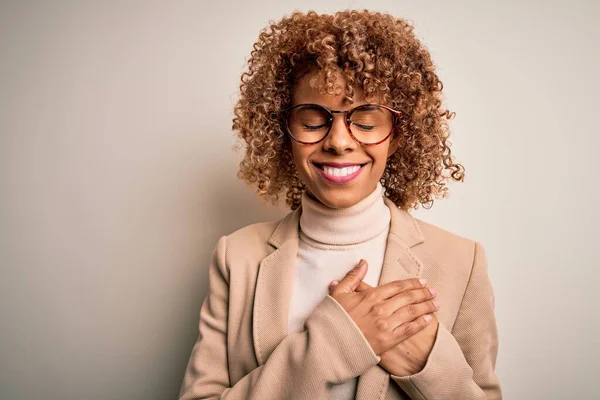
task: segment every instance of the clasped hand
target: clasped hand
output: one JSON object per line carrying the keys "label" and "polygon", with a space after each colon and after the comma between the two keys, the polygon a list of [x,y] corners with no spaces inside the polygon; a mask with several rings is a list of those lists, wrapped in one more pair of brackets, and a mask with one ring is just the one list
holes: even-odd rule
{"label": "clasped hand", "polygon": [[393,281],[377,287],[372,287],[362,281],[368,268],[366,260],[361,260],[358,266],[347,273],[340,282],[334,281],[330,285],[330,294],[348,313],[360,329],[376,354],[381,357],[379,365],[392,374],[398,376],[406,376],[414,374],[422,370],[433,347],[438,327],[437,318],[432,313],[439,309],[439,304],[434,299],[437,294],[434,289],[427,287],[427,280],[415,278]]}

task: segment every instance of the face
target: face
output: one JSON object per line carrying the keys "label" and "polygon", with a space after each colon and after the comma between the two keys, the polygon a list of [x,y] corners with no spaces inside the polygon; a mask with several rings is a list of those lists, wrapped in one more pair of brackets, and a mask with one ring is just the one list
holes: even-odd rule
{"label": "face", "polygon": [[[383,174],[387,160],[397,149],[397,144],[390,145],[393,134],[380,144],[368,146],[364,146],[355,141],[348,131],[344,121],[345,115],[336,113],[329,133],[326,138],[316,144],[301,144],[290,138],[293,159],[300,176],[307,188],[307,194],[316,200],[332,208],[346,208],[356,204],[374,191]],[[361,104],[365,104],[363,91],[358,87],[354,88],[354,104],[344,101],[343,94],[337,95],[320,94],[317,89],[313,89],[308,82],[317,72],[311,72],[303,77],[298,83],[292,94],[292,106],[304,103],[312,103],[324,106],[332,110],[349,110]],[[336,164],[348,164],[361,167],[351,180],[344,182],[338,182],[345,179],[331,178],[327,172],[334,172],[330,169],[322,167],[324,163],[332,167]],[[344,88],[345,82],[343,76],[338,75],[336,84]],[[348,169],[339,174],[349,173]]]}

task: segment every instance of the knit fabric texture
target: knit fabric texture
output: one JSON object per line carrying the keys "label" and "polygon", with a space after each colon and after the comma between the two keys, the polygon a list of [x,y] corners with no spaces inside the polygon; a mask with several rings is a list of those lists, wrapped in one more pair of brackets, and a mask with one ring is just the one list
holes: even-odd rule
{"label": "knit fabric texture", "polygon": [[[390,226],[390,211],[383,201],[383,186],[378,182],[374,191],[355,205],[345,208],[331,208],[312,198],[305,191],[302,197],[300,222],[299,245],[290,301],[288,332],[300,332],[305,330],[304,321],[329,292],[329,283],[334,280],[341,280],[363,257],[368,263],[367,273],[363,281],[374,287],[378,284]],[[354,378],[331,388],[331,399],[354,399],[358,378]]]}

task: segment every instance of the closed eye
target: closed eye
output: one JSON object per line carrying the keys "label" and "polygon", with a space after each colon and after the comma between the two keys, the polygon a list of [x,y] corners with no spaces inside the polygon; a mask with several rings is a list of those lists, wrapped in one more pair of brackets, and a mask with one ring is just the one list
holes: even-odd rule
{"label": "closed eye", "polygon": [[318,130],[323,128],[327,126],[327,124],[317,125],[309,125],[303,124],[303,128],[307,130]]}
{"label": "closed eye", "polygon": [[371,130],[375,128],[375,126],[371,125],[366,125],[355,123],[353,121],[353,125],[358,127],[359,129],[366,130]]}

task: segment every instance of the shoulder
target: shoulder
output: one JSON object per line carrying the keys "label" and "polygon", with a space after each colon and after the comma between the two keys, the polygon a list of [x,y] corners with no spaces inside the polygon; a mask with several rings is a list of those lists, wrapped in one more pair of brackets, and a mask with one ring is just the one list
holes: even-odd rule
{"label": "shoulder", "polygon": [[269,239],[273,234],[282,221],[286,219],[291,214],[289,213],[281,218],[274,220],[259,222],[247,225],[235,230],[221,238],[226,244],[226,259],[235,263],[243,259],[247,261],[255,259],[261,259],[271,252],[273,248],[269,243]]}
{"label": "shoulder", "polygon": [[228,244],[235,244],[239,245],[243,244],[248,245],[255,245],[259,243],[266,243],[273,232],[282,219],[277,219],[277,220],[258,222],[240,228],[227,235]]}
{"label": "shoulder", "polygon": [[474,246],[476,241],[472,238],[464,236],[446,229],[440,226],[413,216],[413,218],[421,232],[427,241],[431,241],[440,244],[444,243],[453,248]]}
{"label": "shoulder", "polygon": [[477,253],[483,254],[483,247],[480,242],[472,238],[461,235],[419,218],[413,217],[424,238],[423,243],[411,249],[418,253],[432,265],[448,270],[452,273],[457,273],[468,278],[475,262]]}

